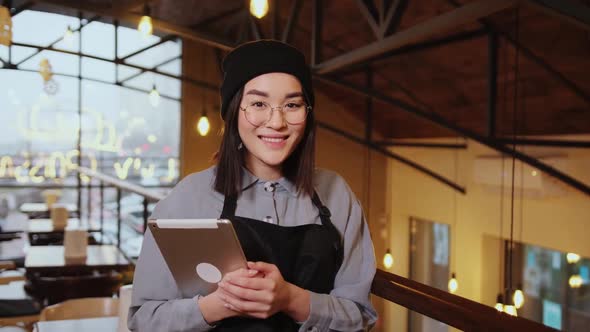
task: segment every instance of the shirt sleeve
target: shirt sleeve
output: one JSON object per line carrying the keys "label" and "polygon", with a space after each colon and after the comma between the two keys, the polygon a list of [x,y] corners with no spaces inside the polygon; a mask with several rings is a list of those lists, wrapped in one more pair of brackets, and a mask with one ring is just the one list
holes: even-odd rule
{"label": "shirt sleeve", "polygon": [[141,252],[135,269],[132,294],[132,300],[128,317],[128,326],[131,331],[151,332],[162,331],[191,331],[195,332],[207,331],[213,328],[204,319],[197,303],[198,296],[191,298],[181,298],[175,282],[159,250],[149,229],[145,233]]}
{"label": "shirt sleeve", "polygon": [[367,331],[374,325],[377,319],[377,314],[370,300],[370,291],[376,268],[374,250],[368,227],[363,216],[361,206],[350,192],[351,198],[349,206],[344,210],[349,213],[343,237],[344,243],[344,258],[340,269],[336,276],[334,289],[328,294],[321,294],[310,292],[310,314],[307,320],[301,324],[299,331]]}

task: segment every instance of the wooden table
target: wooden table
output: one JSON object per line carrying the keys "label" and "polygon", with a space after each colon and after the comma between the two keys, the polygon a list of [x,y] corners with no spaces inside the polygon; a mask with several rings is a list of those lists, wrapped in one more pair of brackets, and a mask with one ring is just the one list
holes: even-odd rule
{"label": "wooden table", "polygon": [[[54,229],[53,224],[51,219],[33,219],[28,222],[27,229],[28,234],[37,234],[60,233],[64,233],[65,229]],[[67,228],[81,228],[86,230],[89,232],[96,232],[100,231],[100,223],[94,220],[88,221],[86,218],[81,221],[77,218],[69,218],[67,221]]]}
{"label": "wooden table", "polygon": [[34,331],[41,332],[77,332],[81,331],[88,332],[116,332],[118,327],[119,317],[102,317],[100,318],[93,318],[69,320],[43,321],[36,323]]}
{"label": "wooden table", "polygon": [[26,255],[25,262],[26,274],[29,275],[37,274],[41,275],[48,274],[57,274],[69,272],[82,273],[89,273],[93,271],[112,271],[110,270],[123,271],[128,270],[132,263],[120,252],[116,246],[110,245],[88,245],[87,256],[85,262],[66,262],[64,255],[64,246],[32,246],[28,248]]}
{"label": "wooden table", "polygon": [[[49,217],[49,209],[45,203],[24,203],[19,207],[20,212],[27,214],[28,216],[32,218]],[[67,203],[58,203],[65,206],[71,216],[77,215],[77,207],[75,204]]]}
{"label": "wooden table", "polygon": [[[41,245],[48,245],[63,244],[65,229],[54,229],[53,224],[51,219],[31,219],[27,224],[27,230],[29,241],[32,246]],[[85,219],[81,221],[77,218],[70,218],[67,222],[67,228],[81,228],[86,230],[90,233],[95,232],[101,232],[100,223],[93,220],[89,221]]]}

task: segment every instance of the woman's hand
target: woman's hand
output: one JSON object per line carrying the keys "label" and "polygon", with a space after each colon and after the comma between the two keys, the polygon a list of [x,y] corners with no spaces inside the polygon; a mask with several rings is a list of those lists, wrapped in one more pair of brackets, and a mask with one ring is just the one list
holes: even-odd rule
{"label": "woman's hand", "polygon": [[[221,320],[227,318],[240,315],[241,314],[226,307],[225,303],[222,299],[222,290],[218,287],[214,292],[206,296],[199,298],[197,303],[205,320],[208,324],[212,325]],[[228,274],[235,278],[240,277],[246,278],[255,276],[258,272],[254,270],[247,270],[242,268]]]}
{"label": "woman's hand", "polygon": [[279,270],[275,265],[262,262],[248,262],[249,271],[257,271],[260,273],[251,277],[238,274],[228,273],[219,284],[222,291],[219,295],[225,303],[225,307],[239,314],[262,319],[267,318],[281,311],[292,317],[295,321],[305,321],[309,315],[310,303],[309,292],[285,281],[282,276]]}

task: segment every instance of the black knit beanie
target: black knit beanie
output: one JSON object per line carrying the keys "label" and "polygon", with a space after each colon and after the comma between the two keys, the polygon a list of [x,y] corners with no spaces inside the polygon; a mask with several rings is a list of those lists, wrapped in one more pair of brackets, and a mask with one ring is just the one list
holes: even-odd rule
{"label": "black knit beanie", "polygon": [[301,84],[304,95],[309,106],[314,106],[314,96],[310,69],[307,65],[303,54],[295,48],[287,44],[278,41],[270,40],[260,40],[243,44],[234,49],[224,58],[222,66],[223,76],[223,80],[220,91],[222,100],[221,105],[221,116],[225,120],[229,103],[238,90],[244,86],[249,80],[265,73],[280,72],[290,74],[298,78]]}

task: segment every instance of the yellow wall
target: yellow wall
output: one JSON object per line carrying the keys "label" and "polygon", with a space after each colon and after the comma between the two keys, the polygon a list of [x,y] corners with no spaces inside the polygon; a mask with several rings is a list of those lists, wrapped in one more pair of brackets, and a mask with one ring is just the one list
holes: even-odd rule
{"label": "yellow wall", "polygon": [[[459,282],[458,295],[492,306],[498,291],[498,248],[489,239],[498,237],[500,233],[500,189],[495,190],[474,182],[473,162],[477,156],[495,154],[492,150],[470,141],[467,150],[458,150],[457,182],[467,188],[467,195],[456,194],[449,188],[394,161],[389,162],[389,170],[391,197],[389,204],[392,214],[389,223],[392,238],[390,243],[396,260],[394,272],[403,276],[408,276],[409,217],[414,216],[433,221],[450,224],[452,249],[451,267],[457,274]],[[525,192],[525,198],[520,200],[520,190],[516,189],[514,240],[567,252],[574,252],[590,258],[590,243],[586,229],[590,224],[590,197],[567,187],[541,175],[544,182],[557,187],[565,194],[554,194],[554,190],[546,197]],[[396,148],[394,151],[422,164],[451,179],[455,178],[454,151],[448,150],[408,148]],[[586,183],[590,183],[590,153],[583,149],[538,149],[529,148],[524,152],[557,155],[562,155],[566,163],[560,168]],[[510,182],[511,160],[507,158],[503,213],[503,238],[509,238],[510,214]],[[390,306],[388,310],[392,330],[404,330],[406,325],[406,314],[403,308]],[[453,205],[455,197],[457,205],[455,220]],[[516,169],[520,169],[520,163],[516,162]],[[525,172],[532,169],[525,165]]]}

